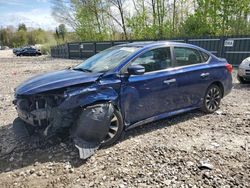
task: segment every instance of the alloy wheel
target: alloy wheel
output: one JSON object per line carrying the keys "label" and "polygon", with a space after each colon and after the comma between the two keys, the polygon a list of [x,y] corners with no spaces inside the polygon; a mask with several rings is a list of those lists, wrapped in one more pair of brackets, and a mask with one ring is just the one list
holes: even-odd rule
{"label": "alloy wheel", "polygon": [[221,96],[221,92],[219,88],[217,87],[211,87],[207,93],[205,100],[205,103],[208,110],[212,112],[218,109],[218,108],[220,104]]}
{"label": "alloy wheel", "polygon": [[113,113],[111,120],[108,133],[104,141],[103,142],[105,143],[109,141],[114,138],[117,133],[117,132],[119,128],[119,122],[117,116],[114,114]]}

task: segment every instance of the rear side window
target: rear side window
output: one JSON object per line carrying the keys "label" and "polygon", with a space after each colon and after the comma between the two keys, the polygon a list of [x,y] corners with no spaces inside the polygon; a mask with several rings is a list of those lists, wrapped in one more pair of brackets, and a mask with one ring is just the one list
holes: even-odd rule
{"label": "rear side window", "polygon": [[172,66],[171,57],[171,52],[169,47],[166,47],[162,48],[155,49],[148,51],[141,55],[133,61],[131,65],[140,65],[144,66],[145,70],[145,72],[151,72],[166,69],[171,67]]}
{"label": "rear side window", "polygon": [[174,47],[175,56],[176,58],[176,62],[175,66],[184,66],[189,65],[202,63],[203,62],[202,59],[200,52],[194,49],[181,47]]}

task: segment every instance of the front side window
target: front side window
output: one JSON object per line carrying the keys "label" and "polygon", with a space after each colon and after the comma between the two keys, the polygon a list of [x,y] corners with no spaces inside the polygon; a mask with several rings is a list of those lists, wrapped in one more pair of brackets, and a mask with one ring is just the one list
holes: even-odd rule
{"label": "front side window", "polygon": [[166,48],[160,48],[151,50],[147,52],[146,52],[134,60],[131,64],[132,65],[140,65],[144,66],[145,70],[145,72],[149,72],[161,70],[168,68],[172,66],[171,57],[171,52],[169,47],[164,47]]}
{"label": "front side window", "polygon": [[174,49],[176,60],[176,65],[174,66],[183,66],[195,64],[202,63],[202,59],[200,54],[197,50],[189,48],[179,47],[174,47]]}

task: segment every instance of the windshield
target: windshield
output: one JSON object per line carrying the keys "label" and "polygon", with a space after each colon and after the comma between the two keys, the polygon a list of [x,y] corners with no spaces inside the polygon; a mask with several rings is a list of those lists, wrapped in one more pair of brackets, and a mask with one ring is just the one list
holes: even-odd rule
{"label": "windshield", "polygon": [[129,56],[139,49],[138,47],[122,47],[116,46],[103,51],[93,56],[86,60],[72,69],[76,70],[91,72],[105,72],[110,70],[116,67],[124,60]]}

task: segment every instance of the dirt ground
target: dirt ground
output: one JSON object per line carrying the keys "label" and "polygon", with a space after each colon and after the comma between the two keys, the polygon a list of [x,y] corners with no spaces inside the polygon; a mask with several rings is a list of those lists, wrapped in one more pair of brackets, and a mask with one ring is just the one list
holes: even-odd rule
{"label": "dirt ground", "polygon": [[48,57],[21,57],[1,56],[0,61],[0,180],[0,187],[72,187],[76,188],[81,187],[181,187],[250,187],[250,85],[240,85],[234,78],[234,87],[231,93],[223,99],[221,107],[216,113],[207,115],[197,110],[174,117],[142,126],[127,132],[120,142],[111,147],[98,150],[92,157],[85,161],[78,159],[78,152],[70,140],[62,140],[53,143],[49,142],[38,148],[23,143],[15,138],[12,131],[12,123],[17,114],[12,104],[14,88],[24,80],[36,74],[67,67],[80,62],[75,60],[52,59]]}
{"label": "dirt ground", "polygon": [[12,51],[12,49],[8,49],[10,50],[0,50],[0,58],[11,58],[15,56]]}

